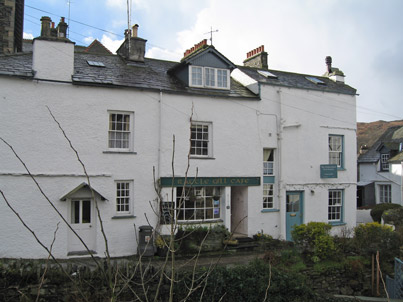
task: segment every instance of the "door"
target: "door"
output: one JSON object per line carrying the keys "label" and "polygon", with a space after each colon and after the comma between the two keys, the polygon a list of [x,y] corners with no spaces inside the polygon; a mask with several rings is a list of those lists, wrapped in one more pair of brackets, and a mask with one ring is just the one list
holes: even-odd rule
{"label": "door", "polygon": [[303,220],[303,192],[287,192],[286,195],[286,241],[292,241],[291,232],[294,226],[302,224]]}
{"label": "door", "polygon": [[[81,238],[85,242],[87,246],[90,250],[95,251],[95,247],[96,237],[95,231],[96,229],[94,223],[95,221],[93,211],[93,202],[89,199],[75,199],[71,201],[71,210],[70,221],[71,225],[74,230]],[[68,248],[70,253],[73,252],[87,253],[86,249],[82,243],[73,232],[69,230],[69,244]]]}

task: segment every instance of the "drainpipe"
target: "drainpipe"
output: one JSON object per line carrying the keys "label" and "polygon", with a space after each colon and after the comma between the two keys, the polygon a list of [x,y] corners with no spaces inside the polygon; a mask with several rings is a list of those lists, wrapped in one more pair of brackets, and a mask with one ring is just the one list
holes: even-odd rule
{"label": "drainpipe", "polygon": [[283,184],[282,175],[282,166],[281,162],[282,158],[282,138],[283,140],[282,133],[282,98],[281,89],[280,87],[277,91],[279,100],[279,118],[277,127],[278,127],[277,133],[278,145],[278,149],[279,149],[278,153],[279,161],[278,159],[279,164],[278,173],[279,174],[278,179],[279,177],[278,184],[278,198],[280,213],[280,234],[284,234],[284,239],[286,239],[286,224],[285,220],[286,216],[286,207],[285,202],[286,201],[282,202],[282,182]]}
{"label": "drainpipe", "polygon": [[159,102],[158,121],[159,125],[158,138],[158,153],[157,176],[157,180],[159,180],[161,176],[160,170],[161,166],[161,150],[162,128],[162,102],[163,98],[162,90],[160,90],[159,99],[158,104]]}

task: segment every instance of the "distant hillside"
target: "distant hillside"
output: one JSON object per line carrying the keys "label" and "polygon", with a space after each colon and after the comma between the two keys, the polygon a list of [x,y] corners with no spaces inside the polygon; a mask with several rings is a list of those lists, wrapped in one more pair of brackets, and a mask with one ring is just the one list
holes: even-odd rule
{"label": "distant hillside", "polygon": [[403,126],[403,120],[399,120],[397,121],[393,121],[389,122],[383,121],[379,121],[368,123],[357,122],[357,153],[360,149],[360,146],[365,145],[369,147],[373,145],[377,140],[389,127],[396,126]]}

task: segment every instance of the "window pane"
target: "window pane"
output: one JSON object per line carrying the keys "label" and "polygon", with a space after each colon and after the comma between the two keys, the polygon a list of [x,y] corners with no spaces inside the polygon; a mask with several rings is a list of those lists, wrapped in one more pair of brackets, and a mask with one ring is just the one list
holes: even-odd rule
{"label": "window pane", "polygon": [[341,221],[342,217],[342,190],[329,190],[328,205],[328,220],[331,221]]}
{"label": "window pane", "polygon": [[71,222],[72,224],[76,224],[80,222],[79,218],[80,216],[80,201],[78,200],[74,200],[76,201],[72,201],[72,207],[71,218]]}
{"label": "window pane", "polygon": [[83,200],[82,203],[82,223],[91,223],[91,201],[89,200]]}

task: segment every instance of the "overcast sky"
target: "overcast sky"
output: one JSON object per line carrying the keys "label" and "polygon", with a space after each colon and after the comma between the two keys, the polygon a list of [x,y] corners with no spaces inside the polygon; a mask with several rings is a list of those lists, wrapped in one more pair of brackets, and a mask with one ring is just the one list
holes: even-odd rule
{"label": "overcast sky", "polygon": [[[241,65],[249,51],[263,44],[268,54],[269,68],[307,74],[322,75],[325,71],[325,57],[329,55],[333,57],[333,66],[342,70],[346,76],[345,80],[347,84],[357,89],[357,121],[362,122],[403,119],[403,0],[251,0],[245,1],[235,0],[70,0],[70,39],[80,45],[88,45],[96,38],[113,52],[119,47],[123,40],[123,34],[128,23],[127,2],[131,3],[131,25],[139,23],[139,37],[148,40],[147,45],[146,56],[150,57],[178,61],[183,55],[184,51],[205,38],[210,38],[209,29],[219,30],[213,34],[213,46],[234,63]],[[39,36],[41,16],[49,16],[57,25],[62,15],[68,19],[69,13],[68,0],[25,0],[24,36],[29,38]]]}

